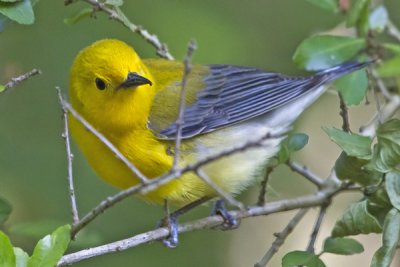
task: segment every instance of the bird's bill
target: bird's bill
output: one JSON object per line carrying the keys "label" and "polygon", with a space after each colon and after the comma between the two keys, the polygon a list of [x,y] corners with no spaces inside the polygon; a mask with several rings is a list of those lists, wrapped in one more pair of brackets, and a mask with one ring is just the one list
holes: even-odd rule
{"label": "bird's bill", "polygon": [[117,87],[120,88],[127,88],[134,87],[146,84],[152,85],[152,82],[148,79],[134,72],[129,72],[126,80]]}

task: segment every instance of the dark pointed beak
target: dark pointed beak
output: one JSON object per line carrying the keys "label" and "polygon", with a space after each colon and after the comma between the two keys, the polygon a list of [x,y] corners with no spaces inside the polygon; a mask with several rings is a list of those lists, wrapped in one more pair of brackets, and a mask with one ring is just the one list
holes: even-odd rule
{"label": "dark pointed beak", "polygon": [[152,82],[148,79],[142,76],[141,76],[134,72],[129,72],[126,80],[117,87],[120,88],[127,88],[134,87],[146,84],[152,85]]}

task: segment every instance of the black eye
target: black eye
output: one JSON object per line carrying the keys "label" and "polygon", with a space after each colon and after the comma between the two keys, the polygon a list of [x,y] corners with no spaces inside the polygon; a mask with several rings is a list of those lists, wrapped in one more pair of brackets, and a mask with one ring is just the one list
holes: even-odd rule
{"label": "black eye", "polygon": [[104,90],[106,88],[106,84],[105,83],[102,79],[98,78],[96,78],[95,81],[96,85],[99,90]]}

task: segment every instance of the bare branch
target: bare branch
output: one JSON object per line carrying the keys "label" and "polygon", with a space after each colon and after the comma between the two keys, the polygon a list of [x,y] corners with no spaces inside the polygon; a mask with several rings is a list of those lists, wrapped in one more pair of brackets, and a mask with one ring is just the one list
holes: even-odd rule
{"label": "bare branch", "polygon": [[307,247],[307,251],[311,253],[314,253],[315,251],[314,247],[318,233],[321,227],[322,221],[325,215],[327,207],[330,205],[330,201],[326,201],[328,202],[322,204],[320,208],[320,212],[319,213],[311,235],[309,243]]}
{"label": "bare branch", "polygon": [[313,173],[305,166],[304,165],[302,166],[299,164],[290,160],[286,163],[292,171],[296,172],[301,175],[308,180],[314,184],[319,188],[322,188],[324,184],[324,180],[319,177]]}
{"label": "bare branch", "polygon": [[398,41],[400,42],[400,30],[394,25],[392,21],[389,20],[386,26],[387,32],[390,36],[394,38]]}
{"label": "bare branch", "polygon": [[270,175],[274,169],[274,167],[267,167],[266,169],[264,178],[261,183],[261,187],[260,192],[258,198],[257,204],[258,206],[262,206],[265,204],[265,200],[267,191],[267,187]]}
{"label": "bare branch", "polygon": [[307,212],[310,209],[306,208],[301,208],[296,214],[289,222],[285,228],[279,233],[275,233],[276,238],[269,249],[259,262],[258,260],[258,262],[253,266],[258,267],[268,266],[267,265],[268,263],[273,256],[279,249],[284,243],[286,239],[293,230],[301,220]]}
{"label": "bare branch", "polygon": [[[163,58],[170,60],[174,59],[168,50],[166,43],[162,43],[156,35],[150,33],[140,25],[136,25],[129,20],[121,10],[118,6],[111,6],[101,2],[97,0],[80,0],[90,4],[93,8],[94,12],[101,11],[109,15],[110,19],[112,19],[119,22],[133,32],[138,34],[154,47],[156,48],[157,55]],[[77,2],[77,1],[66,0],[63,2],[67,5]]]}
{"label": "bare branch", "polygon": [[188,45],[188,49],[184,61],[184,73],[183,75],[180,96],[179,111],[178,118],[176,121],[177,132],[176,134],[174,154],[174,160],[172,169],[175,170],[178,168],[182,135],[182,128],[184,124],[184,114],[186,98],[186,90],[187,78],[191,71],[191,62],[193,54],[196,48],[196,42],[193,40],[191,40]]}
{"label": "bare branch", "polygon": [[99,139],[99,140],[107,146],[117,157],[119,159],[134,173],[143,184],[145,184],[149,183],[149,182],[148,178],[139,171],[121,152],[102,134],[99,132],[88,122],[74,109],[72,107],[61,95],[60,102],[64,109],[68,110],[73,117],[77,120]]}
{"label": "bare branch", "polygon": [[[337,186],[330,186],[316,193],[296,198],[276,201],[268,203],[261,207],[257,206],[250,207],[246,210],[239,210],[229,212],[232,217],[236,219],[265,215],[291,210],[321,205],[332,198],[338,192],[347,190],[345,186],[335,187]],[[114,242],[109,244],[83,250],[63,256],[57,266],[64,266],[97,256],[121,251],[167,237],[169,234],[169,230],[165,227],[163,227],[122,240]],[[224,223],[222,216],[210,216],[205,218],[179,225],[178,229],[178,233],[192,232],[192,231],[204,229],[211,229]]]}
{"label": "bare branch", "polygon": [[350,125],[349,120],[348,109],[343,97],[343,95],[339,92],[338,92],[340,103],[340,113],[339,113],[342,118],[342,127],[343,131],[348,132],[346,133],[351,133]]}
{"label": "bare branch", "polygon": [[79,222],[79,218],[76,199],[73,180],[73,166],[72,168],[73,155],[71,151],[70,144],[70,139],[68,123],[68,112],[66,108],[61,104],[62,98],[62,96],[60,88],[56,88],[61,106],[62,107],[64,124],[64,131],[62,135],[63,138],[65,142],[67,158],[68,166],[67,168],[68,174],[69,192],[71,204],[72,214],[73,225],[77,224]]}
{"label": "bare branch", "polygon": [[199,168],[199,169],[196,170],[196,174],[207,184],[222,198],[228,203],[233,206],[238,208],[241,210],[245,210],[245,206],[240,202],[238,201],[227,192],[226,192],[215,183],[214,182],[208,175]]}
{"label": "bare branch", "polygon": [[5,84],[3,89],[1,90],[0,91],[1,94],[9,89],[14,87],[23,81],[33,76],[38,75],[42,73],[39,69],[32,69],[31,71],[21,75],[17,77],[11,78],[11,80],[7,83]]}
{"label": "bare branch", "polygon": [[203,166],[220,158],[231,155],[236,153],[241,152],[253,147],[258,147],[262,145],[263,141],[269,138],[273,138],[278,136],[273,136],[269,133],[257,140],[252,140],[239,146],[235,147],[222,151],[216,155],[205,158],[201,160],[194,164],[188,165],[180,169],[173,170],[173,171],[151,180],[145,184],[141,184],[133,186],[114,195],[107,198],[101,202],[86,215],[84,216],[78,224],[74,226],[71,232],[76,233],[79,231],[107,209],[111,207],[115,204],[132,195],[140,193],[143,194],[150,192],[180,176],[187,172],[195,172]]}

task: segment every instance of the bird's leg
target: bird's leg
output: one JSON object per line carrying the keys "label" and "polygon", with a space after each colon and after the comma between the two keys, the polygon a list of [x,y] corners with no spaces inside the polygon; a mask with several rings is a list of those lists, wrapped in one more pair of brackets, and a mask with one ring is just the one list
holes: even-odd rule
{"label": "bird's leg", "polygon": [[230,215],[229,211],[226,209],[225,204],[223,199],[220,199],[215,202],[211,215],[220,215],[224,220],[224,224],[220,227],[224,230],[229,230],[237,228],[239,225],[238,221]]}
{"label": "bird's leg", "polygon": [[171,213],[169,213],[168,205],[168,201],[166,199],[165,203],[166,217],[159,223],[159,227],[164,227],[164,226],[168,227],[170,232],[169,236],[165,239],[163,240],[163,244],[167,247],[171,248],[175,248],[177,246],[178,242],[178,217],[179,217],[184,214],[196,207],[209,200],[211,198],[209,197],[203,197],[199,199],[194,201],[179,209]]}

